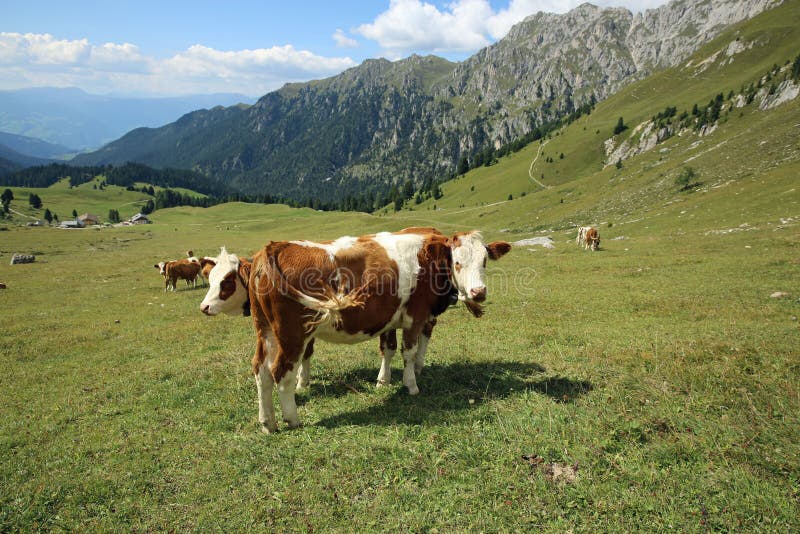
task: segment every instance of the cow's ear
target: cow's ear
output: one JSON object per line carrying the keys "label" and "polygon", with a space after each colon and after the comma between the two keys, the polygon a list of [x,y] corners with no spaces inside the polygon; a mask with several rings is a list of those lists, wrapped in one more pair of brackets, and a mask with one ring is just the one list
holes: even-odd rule
{"label": "cow's ear", "polygon": [[209,264],[215,267],[216,263],[214,260],[206,258],[202,258],[201,257],[200,262],[201,267],[204,267]]}
{"label": "cow's ear", "polygon": [[486,246],[490,259],[497,260],[507,253],[511,250],[511,244],[503,241],[498,241],[487,244]]}

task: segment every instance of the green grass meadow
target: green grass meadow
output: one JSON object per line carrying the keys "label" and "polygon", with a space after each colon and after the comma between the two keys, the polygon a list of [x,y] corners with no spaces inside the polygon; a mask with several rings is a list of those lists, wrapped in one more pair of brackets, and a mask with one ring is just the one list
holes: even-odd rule
{"label": "green grass meadow", "polygon": [[[255,386],[249,367],[255,338],[249,318],[204,317],[197,308],[206,290],[185,288],[166,295],[154,263],[192,248],[197,254],[214,255],[218,246],[249,254],[270,238],[320,238],[406,226],[405,219],[233,204],[206,209],[180,208],[156,212],[153,226],[72,231],[14,227],[0,233],[0,270],[3,338],[0,417],[0,524],[3,530],[105,530],[486,531],[616,531],[795,530],[800,526],[799,359],[798,221],[784,225],[769,214],[724,234],[717,225],[655,231],[648,220],[601,229],[603,250],[591,254],[574,246],[572,230],[552,231],[556,249],[518,247],[490,268],[490,304],[483,319],[473,319],[461,306],[443,314],[433,338],[418,397],[409,397],[400,383],[401,359],[395,359],[394,385],[374,388],[379,362],[377,341],[349,346],[318,343],[310,390],[298,395],[303,428],[267,436],[258,431]],[[579,466],[574,482],[556,482],[521,457],[536,454],[549,463]],[[9,266],[12,252],[37,253],[36,264]],[[483,227],[489,239],[509,237],[497,227]],[[789,298],[769,298],[781,289]]]}

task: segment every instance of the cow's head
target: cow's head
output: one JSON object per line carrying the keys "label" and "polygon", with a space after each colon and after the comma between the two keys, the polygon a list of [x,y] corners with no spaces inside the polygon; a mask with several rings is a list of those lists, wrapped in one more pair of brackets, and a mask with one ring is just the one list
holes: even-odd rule
{"label": "cow's head", "polygon": [[501,241],[484,244],[481,234],[476,231],[464,233],[457,233],[451,239],[451,243],[453,267],[453,278],[459,293],[459,299],[463,300],[473,314],[480,315],[480,303],[486,300],[487,292],[485,278],[485,270],[488,259],[497,260],[511,250],[511,244]]}
{"label": "cow's head", "polygon": [[200,263],[205,266],[214,263],[208,277],[209,283],[209,289],[200,306],[200,310],[207,315],[212,316],[222,313],[233,315],[250,315],[248,284],[250,269],[250,263],[226,251],[223,247],[219,256],[213,260],[203,259]]}
{"label": "cow's head", "polygon": [[167,262],[162,261],[157,264],[154,265],[155,268],[158,269],[160,274],[164,276],[166,276],[166,272],[165,268]]}

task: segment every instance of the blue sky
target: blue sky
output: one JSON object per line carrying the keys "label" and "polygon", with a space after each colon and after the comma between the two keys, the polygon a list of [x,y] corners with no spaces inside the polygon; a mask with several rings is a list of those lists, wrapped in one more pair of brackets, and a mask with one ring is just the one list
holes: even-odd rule
{"label": "blue sky", "polygon": [[[97,94],[171,95],[228,92],[257,97],[288,83],[332,76],[369,58],[384,57],[393,60],[416,54],[435,54],[458,62],[504,36],[513,24],[538,11],[563,13],[580,4],[582,0],[396,0],[312,1],[198,0],[28,1],[4,0],[0,3],[0,90],[40,86],[75,87]],[[628,7],[633,12],[656,7],[666,0],[600,0],[595,5]]]}

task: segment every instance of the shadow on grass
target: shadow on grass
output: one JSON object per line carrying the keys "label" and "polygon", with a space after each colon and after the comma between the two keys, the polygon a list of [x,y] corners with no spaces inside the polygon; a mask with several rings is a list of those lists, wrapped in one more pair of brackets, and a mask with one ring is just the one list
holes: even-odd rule
{"label": "shadow on grass", "polygon": [[[547,396],[558,403],[571,402],[592,390],[592,383],[561,377],[541,377],[545,370],[541,365],[535,363],[503,362],[476,363],[434,364],[426,366],[418,380],[421,393],[417,396],[411,397],[402,385],[402,371],[393,370],[393,393],[379,404],[360,410],[340,414],[320,420],[317,424],[326,427],[335,427],[343,425],[395,424],[411,424],[434,423],[457,416],[489,400],[506,398],[527,391],[533,391]],[[342,396],[368,392],[374,387],[374,381],[378,371],[374,368],[360,368],[352,371],[328,384],[312,386],[312,394]]]}

